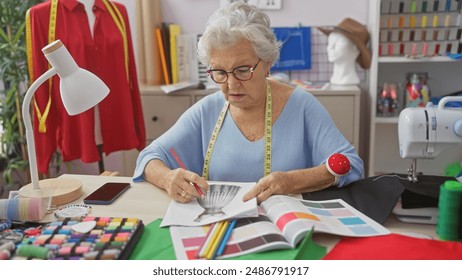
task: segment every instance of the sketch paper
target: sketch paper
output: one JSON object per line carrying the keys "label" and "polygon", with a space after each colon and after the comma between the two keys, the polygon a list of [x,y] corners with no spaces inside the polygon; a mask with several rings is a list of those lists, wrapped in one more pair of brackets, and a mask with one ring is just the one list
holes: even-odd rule
{"label": "sketch paper", "polygon": [[200,226],[210,224],[219,221],[233,218],[250,217],[254,217],[258,216],[257,209],[257,203],[255,198],[245,202],[241,199],[256,183],[228,182],[209,181],[209,188],[205,194],[205,199],[195,199],[187,203],[181,203],[173,200],[168,207],[166,214],[160,226],[162,227],[175,225],[190,226]]}
{"label": "sketch paper", "polygon": [[[238,220],[221,258],[228,258],[246,254],[271,250],[295,248],[307,233],[314,227],[314,232],[322,232],[336,235],[356,237],[375,236],[390,234],[389,230],[360,212],[341,199],[318,201],[301,200],[287,196],[276,195],[269,198],[258,206],[259,217],[242,218]],[[194,259],[198,250],[203,243],[209,226],[190,227],[178,226],[171,226],[170,231],[177,259]]]}

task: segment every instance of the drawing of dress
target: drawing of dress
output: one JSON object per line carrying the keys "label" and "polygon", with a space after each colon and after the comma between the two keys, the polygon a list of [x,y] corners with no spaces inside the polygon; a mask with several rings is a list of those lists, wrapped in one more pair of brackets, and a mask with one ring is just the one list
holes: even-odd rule
{"label": "drawing of dress", "polygon": [[225,215],[222,209],[230,203],[234,198],[239,191],[241,187],[234,185],[230,185],[212,184],[207,191],[204,198],[197,198],[199,205],[206,209],[193,221],[200,222],[205,218],[211,216],[220,216]]}

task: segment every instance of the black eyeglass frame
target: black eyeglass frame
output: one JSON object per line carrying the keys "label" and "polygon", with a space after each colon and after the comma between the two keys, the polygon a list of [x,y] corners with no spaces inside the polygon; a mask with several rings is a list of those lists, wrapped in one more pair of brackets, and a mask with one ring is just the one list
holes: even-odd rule
{"label": "black eyeglass frame", "polygon": [[[209,68],[211,69],[207,70],[207,73],[215,83],[222,84],[226,83],[228,80],[229,74],[231,73],[237,80],[242,81],[246,81],[250,80],[253,76],[253,72],[255,71],[261,60],[260,58],[253,68],[251,65],[243,65],[236,67],[230,71],[227,71],[223,69],[215,69]],[[249,78],[247,79],[241,79],[236,76],[235,71],[243,67],[248,67],[251,73]],[[225,80],[221,82],[215,81],[213,77],[212,72],[217,72],[219,71],[223,71],[221,72],[226,73],[226,78]]]}

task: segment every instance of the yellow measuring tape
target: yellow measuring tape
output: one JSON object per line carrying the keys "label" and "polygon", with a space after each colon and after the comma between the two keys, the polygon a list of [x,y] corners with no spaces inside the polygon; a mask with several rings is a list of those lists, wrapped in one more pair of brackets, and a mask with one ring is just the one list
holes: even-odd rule
{"label": "yellow measuring tape", "polygon": [[[125,22],[119,10],[115,4],[106,0],[102,0],[111,16],[122,36],[124,49],[124,58],[127,82],[130,82],[129,77],[129,67],[128,44],[127,32]],[[27,56],[29,73],[31,80],[35,79],[33,69],[32,44],[32,39],[30,17],[30,8],[26,14],[26,34]],[[46,122],[51,106],[51,100],[52,78],[49,78],[49,95],[47,104],[43,114],[42,114],[34,97],[34,104],[39,122],[39,126],[38,131],[41,133],[46,133]],[[48,43],[55,41],[56,35],[56,24],[58,0],[51,0],[48,34]],[[48,69],[51,67],[49,64]]]}
{"label": "yellow measuring tape", "polygon": [[[26,39],[27,51],[29,74],[31,80],[35,80],[33,69],[32,46],[32,39],[30,17],[30,8],[26,14]],[[37,113],[37,117],[39,121],[39,125],[38,130],[41,133],[46,133],[46,120],[50,111],[51,103],[52,78],[49,79],[48,101],[45,109],[42,115],[34,96],[34,103],[35,109]],[[48,36],[48,43],[54,42],[55,38],[56,20],[57,8],[58,0],[52,0],[51,2],[49,23]],[[48,70],[51,67],[48,63]]]}
{"label": "yellow measuring tape", "polygon": [[117,27],[122,35],[123,40],[124,52],[124,58],[126,70],[126,76],[128,83],[129,81],[129,66],[128,61],[129,63],[128,54],[128,41],[127,37],[126,26],[123,18],[120,12],[114,3],[110,3],[106,0],[103,0],[104,5],[105,5],[109,12]]}
{"label": "yellow measuring tape", "polygon": [[26,13],[26,50],[28,66],[29,76],[31,80],[34,78],[32,54],[32,45],[31,47],[32,39],[31,33],[30,14],[30,9],[28,9]]}
{"label": "yellow measuring tape", "polygon": [[[267,81],[266,92],[265,121],[264,140],[264,176],[265,176],[271,173],[272,149],[272,96],[271,87]],[[209,169],[211,156],[219,133],[221,129],[225,116],[229,108],[229,102],[225,102],[224,106],[221,111],[212,133],[208,146],[205,157],[203,168],[202,177],[208,179],[209,175]]]}

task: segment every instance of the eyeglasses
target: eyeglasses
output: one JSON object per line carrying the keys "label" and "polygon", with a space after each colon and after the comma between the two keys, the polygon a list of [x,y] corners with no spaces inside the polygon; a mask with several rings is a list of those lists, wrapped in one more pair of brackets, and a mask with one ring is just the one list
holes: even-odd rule
{"label": "eyeglasses", "polygon": [[226,83],[228,79],[228,73],[232,73],[235,78],[240,81],[246,81],[251,79],[253,75],[253,73],[261,60],[259,59],[255,66],[247,65],[239,66],[230,71],[228,71],[221,69],[208,69],[207,73],[215,83],[221,84]]}

